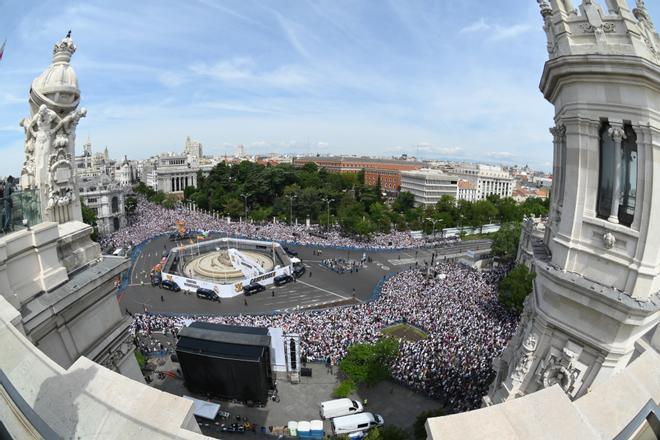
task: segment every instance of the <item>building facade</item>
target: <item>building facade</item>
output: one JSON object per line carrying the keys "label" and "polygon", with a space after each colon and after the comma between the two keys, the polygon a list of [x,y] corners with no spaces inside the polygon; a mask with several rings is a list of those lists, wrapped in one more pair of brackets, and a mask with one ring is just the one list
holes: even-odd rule
{"label": "building facade", "polygon": [[660,319],[660,220],[657,215],[660,198],[658,186],[653,184],[660,174],[660,54],[660,42],[642,0],[632,12],[625,0],[610,0],[605,10],[596,0],[582,2],[578,14],[563,1],[539,1],[547,35],[549,56],[541,80],[541,89],[546,99],[555,106],[555,125],[550,130],[554,139],[554,164],[550,212],[542,240],[523,237],[521,243],[534,239],[532,267],[536,274],[532,292],[527,300],[518,332],[494,365],[497,375],[485,400],[486,405],[501,403],[556,385],[571,399],[577,399],[626,368],[633,357],[637,341],[657,326]]}
{"label": "building facade", "polygon": [[142,162],[139,167],[140,180],[150,187],[157,191],[162,191],[166,193],[182,194],[186,187],[197,188],[197,177],[199,172],[207,176],[218,162],[214,158],[202,157],[202,144],[187,137],[183,154],[165,153]]}
{"label": "building facade", "polygon": [[97,228],[100,235],[110,234],[127,225],[127,218],[125,210],[125,202],[126,194],[130,187],[122,186],[119,182],[112,179],[106,175],[78,179],[79,189],[80,195],[85,205],[95,213],[97,220]]}
{"label": "building facade", "polygon": [[458,196],[458,179],[456,176],[448,175],[439,170],[422,169],[414,171],[405,171],[401,172],[401,191],[413,194],[416,204],[425,206],[434,205],[444,196],[452,196],[455,200]]}
{"label": "building facade", "polygon": [[469,180],[476,186],[477,192],[476,196],[479,201],[485,199],[490,195],[496,195],[503,198],[511,197],[515,181],[510,174],[499,166],[491,166],[479,164],[457,164],[455,165],[449,165],[443,169],[446,173],[458,176],[462,179]]}
{"label": "building facade", "polygon": [[387,191],[394,192],[398,191],[401,186],[401,172],[420,169],[425,165],[415,160],[393,159],[383,159],[367,157],[341,156],[308,156],[295,158],[293,162],[295,166],[301,167],[308,163],[314,163],[318,166],[331,172],[346,173],[357,173],[365,169],[365,184],[373,186],[376,186],[380,180],[381,188]]}
{"label": "building facade", "polygon": [[479,200],[477,185],[473,181],[466,179],[458,179],[457,198],[459,200],[465,200],[471,202]]}

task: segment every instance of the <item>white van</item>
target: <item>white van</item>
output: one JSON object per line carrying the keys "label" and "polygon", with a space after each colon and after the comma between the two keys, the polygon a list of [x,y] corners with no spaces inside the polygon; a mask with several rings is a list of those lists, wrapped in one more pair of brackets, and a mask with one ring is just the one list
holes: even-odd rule
{"label": "white van", "polygon": [[333,434],[336,435],[348,434],[361,431],[365,432],[374,427],[381,427],[384,423],[383,418],[377,414],[373,414],[368,412],[357,414],[333,418],[331,422],[332,430]]}
{"label": "white van", "polygon": [[321,402],[319,413],[322,419],[326,419],[360,413],[363,411],[363,407],[361,403],[347,398],[342,398],[329,401]]}

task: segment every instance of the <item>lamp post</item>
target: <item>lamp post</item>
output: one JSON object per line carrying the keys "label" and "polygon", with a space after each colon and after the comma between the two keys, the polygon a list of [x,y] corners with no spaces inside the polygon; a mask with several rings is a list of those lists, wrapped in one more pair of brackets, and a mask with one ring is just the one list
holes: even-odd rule
{"label": "lamp post", "polygon": [[243,193],[242,192],[241,197],[244,198],[245,204],[245,220],[247,223],[248,211],[247,200],[250,195],[249,193]]}
{"label": "lamp post", "polygon": [[433,226],[432,233],[433,238],[435,239],[435,226],[437,222],[442,221],[440,220],[435,219],[428,217],[426,220],[431,222]]}
{"label": "lamp post", "polygon": [[324,198],[323,201],[326,202],[327,206],[327,221],[326,230],[329,230],[330,218],[330,214],[329,207],[330,203],[335,201],[334,199],[330,199]]}
{"label": "lamp post", "polygon": [[290,209],[289,224],[292,224],[292,212],[293,200],[298,196],[294,195],[290,195],[286,197],[289,198],[290,202]]}

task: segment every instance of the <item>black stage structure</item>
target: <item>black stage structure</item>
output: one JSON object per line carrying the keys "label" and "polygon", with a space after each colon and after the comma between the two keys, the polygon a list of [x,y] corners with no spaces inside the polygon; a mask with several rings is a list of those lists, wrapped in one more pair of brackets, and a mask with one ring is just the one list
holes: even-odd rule
{"label": "black stage structure", "polygon": [[274,387],[270,351],[271,339],[266,328],[233,326],[200,322],[195,322],[181,329],[176,347],[177,356],[181,366],[186,386],[191,392],[251,403],[265,403],[268,398],[268,391]]}

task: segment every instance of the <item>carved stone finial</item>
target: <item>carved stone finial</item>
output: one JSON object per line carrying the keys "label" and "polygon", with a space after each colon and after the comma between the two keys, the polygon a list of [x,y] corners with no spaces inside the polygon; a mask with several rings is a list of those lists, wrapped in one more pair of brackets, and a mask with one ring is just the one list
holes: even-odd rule
{"label": "carved stone finial", "polygon": [[614,235],[611,231],[607,231],[603,234],[602,238],[604,246],[607,249],[612,249],[616,243],[616,239]]}
{"label": "carved stone finial", "polygon": [[539,5],[541,14],[544,18],[552,14],[552,9],[548,1],[549,0],[537,0],[537,1]]}
{"label": "carved stone finial", "polygon": [[71,59],[72,55],[76,52],[76,47],[71,37],[71,31],[69,31],[65,37],[56,44],[54,45],[53,52],[53,62],[63,62],[68,63]]}
{"label": "carved stone finial", "polygon": [[624,138],[625,139],[626,139],[626,135],[624,130],[623,127],[617,126],[612,126],[608,131],[609,134],[615,142],[616,143],[620,144]]}
{"label": "carved stone finial", "polygon": [[636,8],[633,9],[633,13],[640,23],[648,27],[651,31],[655,32],[655,27],[653,23],[652,19],[645,5],[644,0],[636,0]]}

